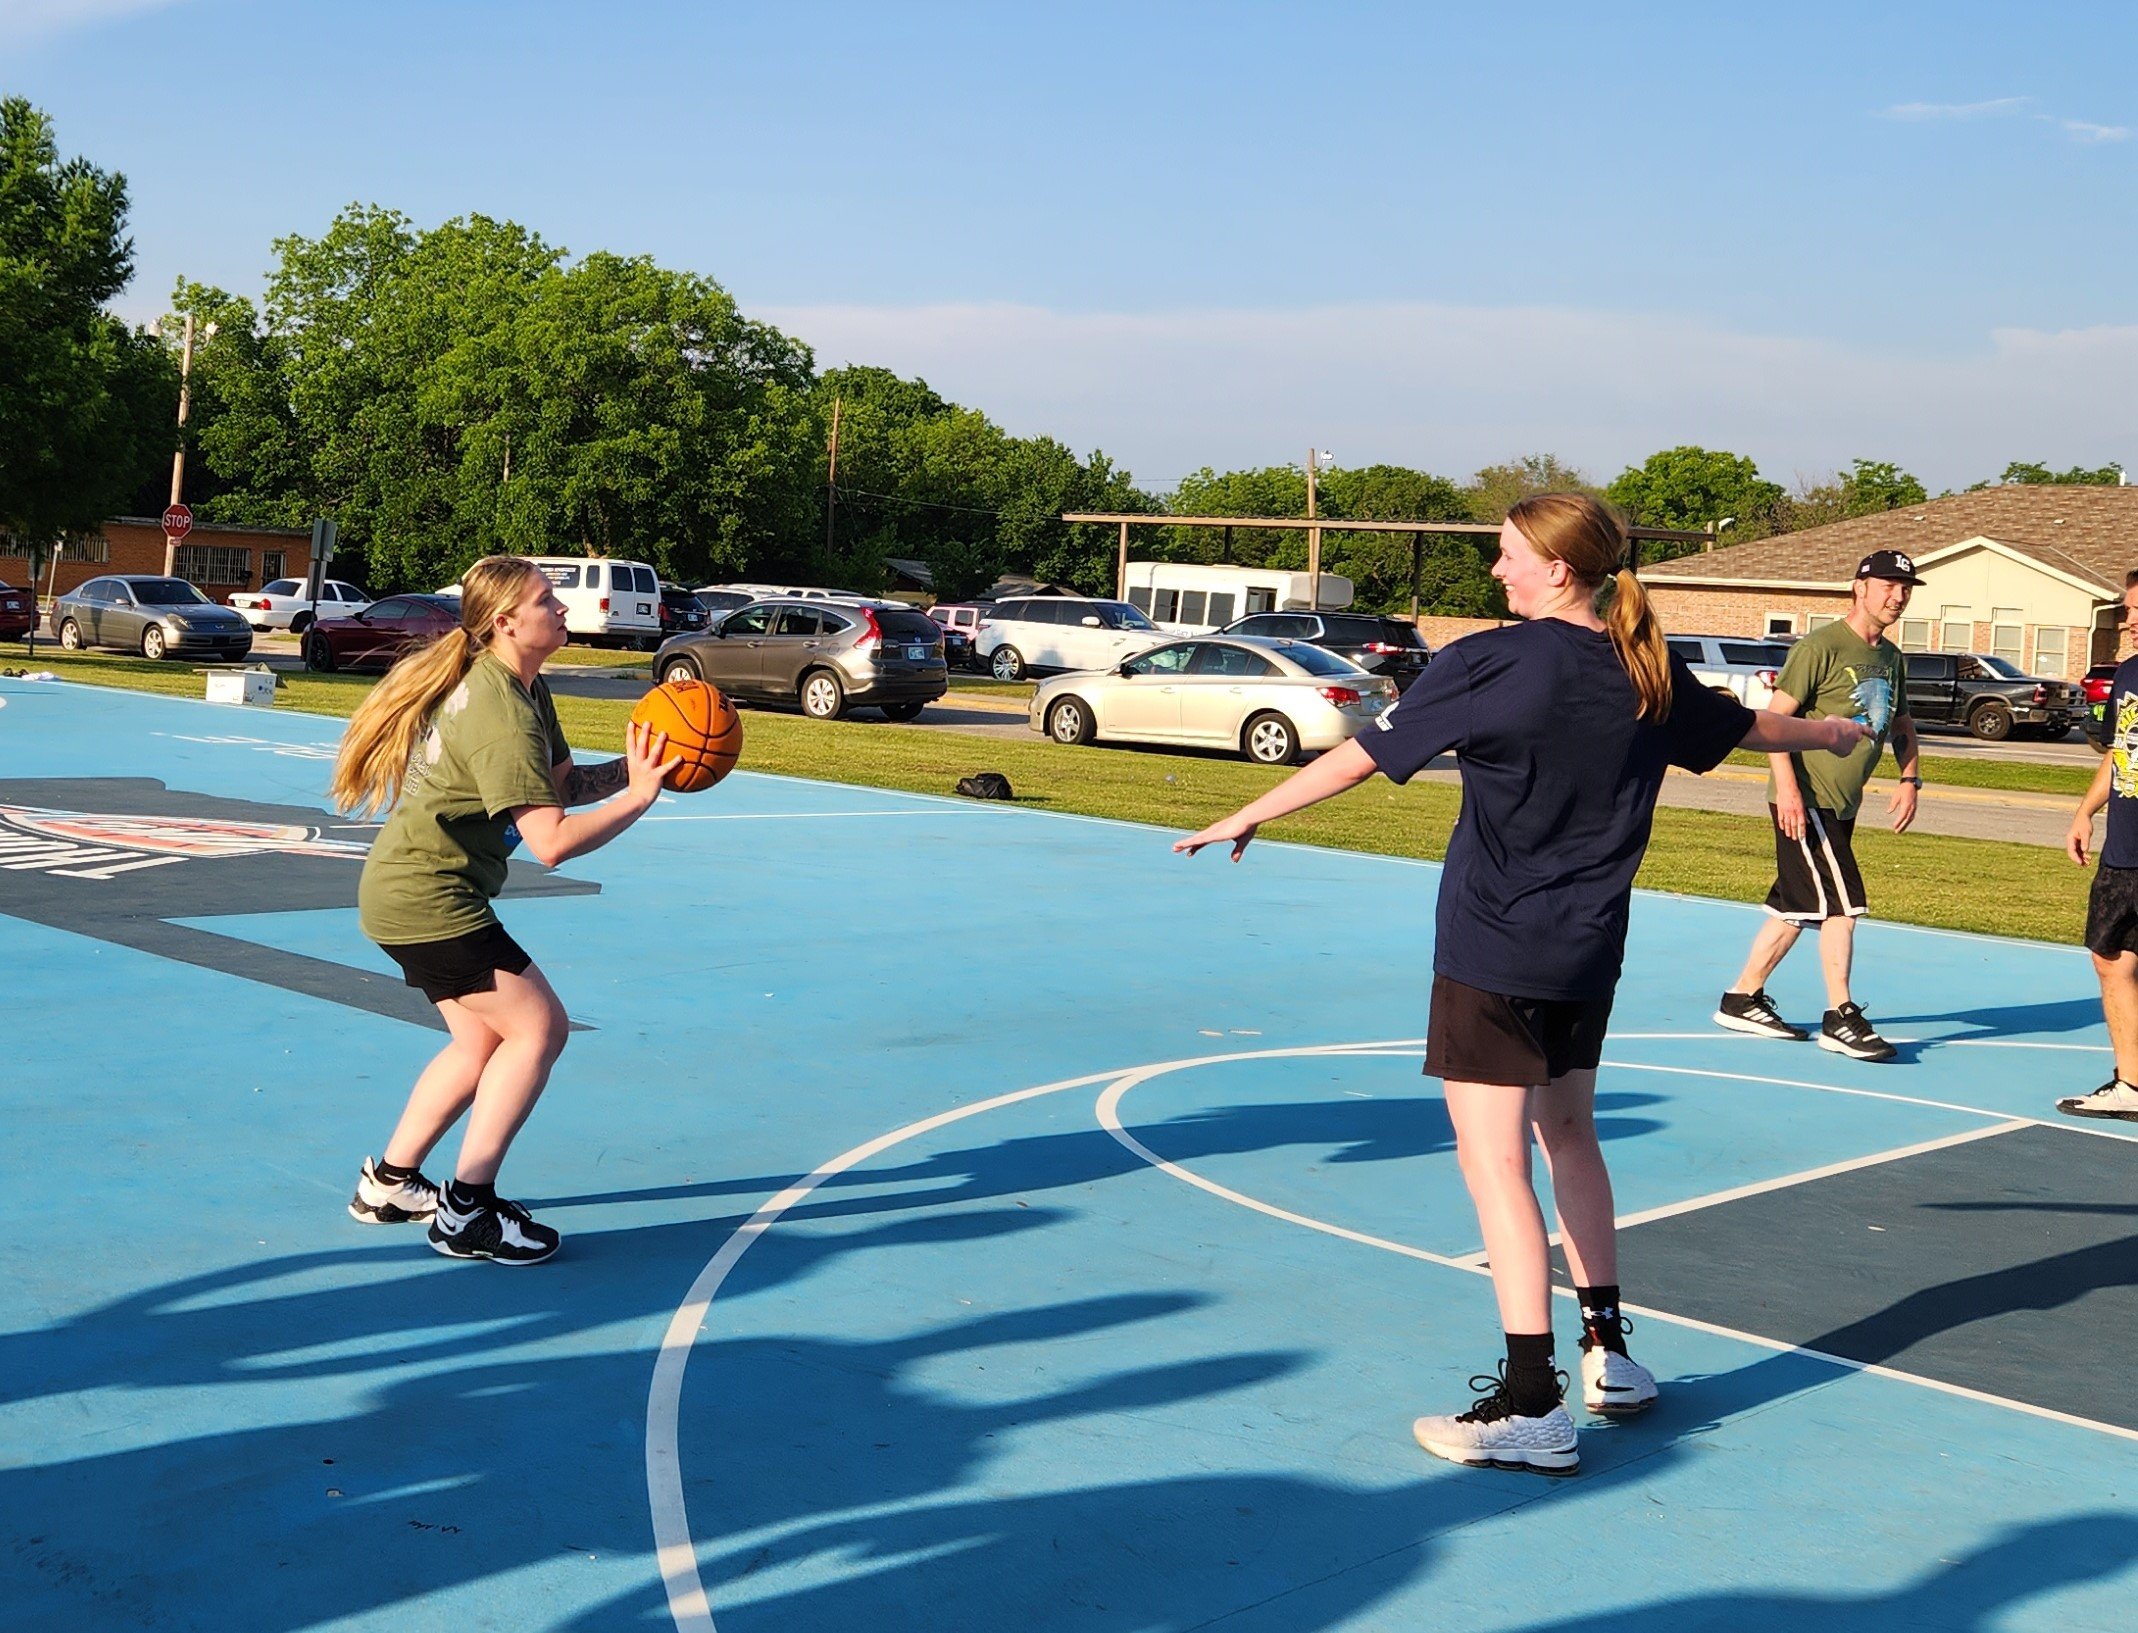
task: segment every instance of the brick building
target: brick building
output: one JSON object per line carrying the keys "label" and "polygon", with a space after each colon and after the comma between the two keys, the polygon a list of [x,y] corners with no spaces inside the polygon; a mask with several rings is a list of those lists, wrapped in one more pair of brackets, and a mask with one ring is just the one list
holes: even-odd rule
{"label": "brick building", "polygon": [[1854,567],[1871,550],[1890,549],[1909,554],[1923,580],[1893,637],[1904,650],[1992,652],[2036,675],[2072,679],[2117,655],[2124,576],[2138,565],[2138,487],[2006,485],[1658,563],[1641,573],[1664,626],[1680,633],[1799,636],[1845,615]]}
{"label": "brick building", "polygon": [[[237,589],[254,589],[278,577],[304,577],[310,566],[310,531],[269,529],[198,522],[177,549],[176,573],[218,602]],[[95,537],[70,543],[55,561],[48,557],[34,587],[42,602],[104,574],[160,574],[164,571],[165,539],[159,518],[126,517],[106,521]],[[29,586],[30,564],[17,540],[0,533],[0,582]]]}

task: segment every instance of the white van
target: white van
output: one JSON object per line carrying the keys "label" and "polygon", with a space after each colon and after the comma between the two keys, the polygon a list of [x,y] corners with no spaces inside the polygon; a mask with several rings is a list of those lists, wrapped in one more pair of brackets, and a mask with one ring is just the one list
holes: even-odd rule
{"label": "white van", "polygon": [[567,610],[567,627],[572,637],[594,644],[635,645],[650,649],[660,644],[660,587],[653,568],[644,563],[607,558],[567,557],[534,557],[533,563],[550,581]]}
{"label": "white van", "polygon": [[1323,571],[1317,599],[1311,574],[1277,569],[1191,563],[1131,561],[1126,564],[1125,597],[1162,629],[1175,634],[1198,634],[1226,626],[1238,618],[1264,612],[1343,609],[1351,604],[1355,587],[1347,577]]}

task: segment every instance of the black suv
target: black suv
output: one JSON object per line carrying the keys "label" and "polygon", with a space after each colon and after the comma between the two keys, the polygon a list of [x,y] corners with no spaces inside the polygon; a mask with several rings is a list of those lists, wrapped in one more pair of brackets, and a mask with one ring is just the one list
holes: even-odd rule
{"label": "black suv", "polygon": [[1264,612],[1247,615],[1214,632],[1304,641],[1336,653],[1369,672],[1392,679],[1399,694],[1426,669],[1431,653],[1415,625],[1405,618],[1353,613]]}
{"label": "black suv", "polygon": [[709,620],[706,606],[694,592],[675,585],[662,583],[658,608],[660,635],[663,640],[679,634],[694,633],[706,628]]}

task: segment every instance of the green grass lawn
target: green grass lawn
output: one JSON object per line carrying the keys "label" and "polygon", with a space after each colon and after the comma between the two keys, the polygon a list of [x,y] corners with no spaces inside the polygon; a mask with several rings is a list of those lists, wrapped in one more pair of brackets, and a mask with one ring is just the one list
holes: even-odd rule
{"label": "green grass lawn", "polygon": [[[2091,766],[2065,766],[2015,760],[2005,761],[1936,755],[1933,743],[1925,742],[1921,771],[1927,785],[2071,796],[2075,800],[2085,792],[2095,773]],[[1729,764],[1766,770],[1768,757],[1739,749],[1729,756]],[[1898,775],[1898,766],[1889,754],[1882,761],[1877,775],[1889,778]]]}
{"label": "green grass lawn", "polygon": [[[1008,775],[1023,805],[1135,821],[1174,833],[1192,830],[1244,803],[1282,778],[1278,771],[1185,753],[1099,748],[1070,750],[1036,737],[1026,741],[891,729],[871,719],[825,723],[755,709],[744,713],[744,764],[752,770],[866,786],[948,795],[959,778],[984,768]],[[1879,916],[1904,922],[2076,944],[2082,934],[2088,874],[2045,847],[1939,836],[1900,836],[1868,826],[1857,834],[1858,857]],[[1773,865],[1771,830],[1756,817],[1660,808],[1639,884],[1662,891],[1746,901],[1763,899]],[[1349,795],[1268,827],[1266,837],[1386,855],[1441,858],[1460,798],[1453,784],[1420,782],[1401,790],[1377,779]],[[70,680],[199,698],[204,689],[200,670],[120,655],[66,653],[40,645],[34,665]],[[2088,778],[2082,770],[1928,758],[1925,778],[1958,786],[2017,787],[2076,796]],[[559,697],[558,709],[570,740],[591,757],[619,753],[630,706],[625,702]],[[372,678],[338,675],[283,675],[276,707],[337,716],[353,713]],[[1967,781],[1943,773],[2040,773],[2067,780]],[[0,668],[26,667],[10,655],[0,654]]]}

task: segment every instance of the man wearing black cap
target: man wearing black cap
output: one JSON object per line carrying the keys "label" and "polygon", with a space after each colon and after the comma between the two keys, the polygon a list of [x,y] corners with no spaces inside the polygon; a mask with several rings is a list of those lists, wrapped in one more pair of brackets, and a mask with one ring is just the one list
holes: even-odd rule
{"label": "man wearing black cap", "polygon": [[1786,715],[1849,715],[1867,727],[1869,736],[1849,756],[1770,755],[1769,801],[1776,829],[1777,877],[1765,905],[1771,917],[1756,935],[1742,976],[1722,997],[1714,1019],[1723,1027],[1760,1036],[1803,1041],[1809,1034],[1782,1019],[1763,987],[1808,924],[1817,923],[1828,1002],[1819,1037],[1821,1047],[1865,1061],[1890,1061],[1897,1052],[1876,1030],[1850,995],[1854,923],[1868,908],[1852,845],[1853,829],[1868,780],[1890,738],[1902,775],[1888,812],[1894,832],[1905,832],[1914,819],[1920,785],[1918,740],[1907,704],[1905,659],[1885,633],[1904,613],[1913,587],[1922,582],[1907,554],[1884,549],[1866,556],[1856,569],[1847,616],[1806,636],[1791,648],[1767,708]]}

